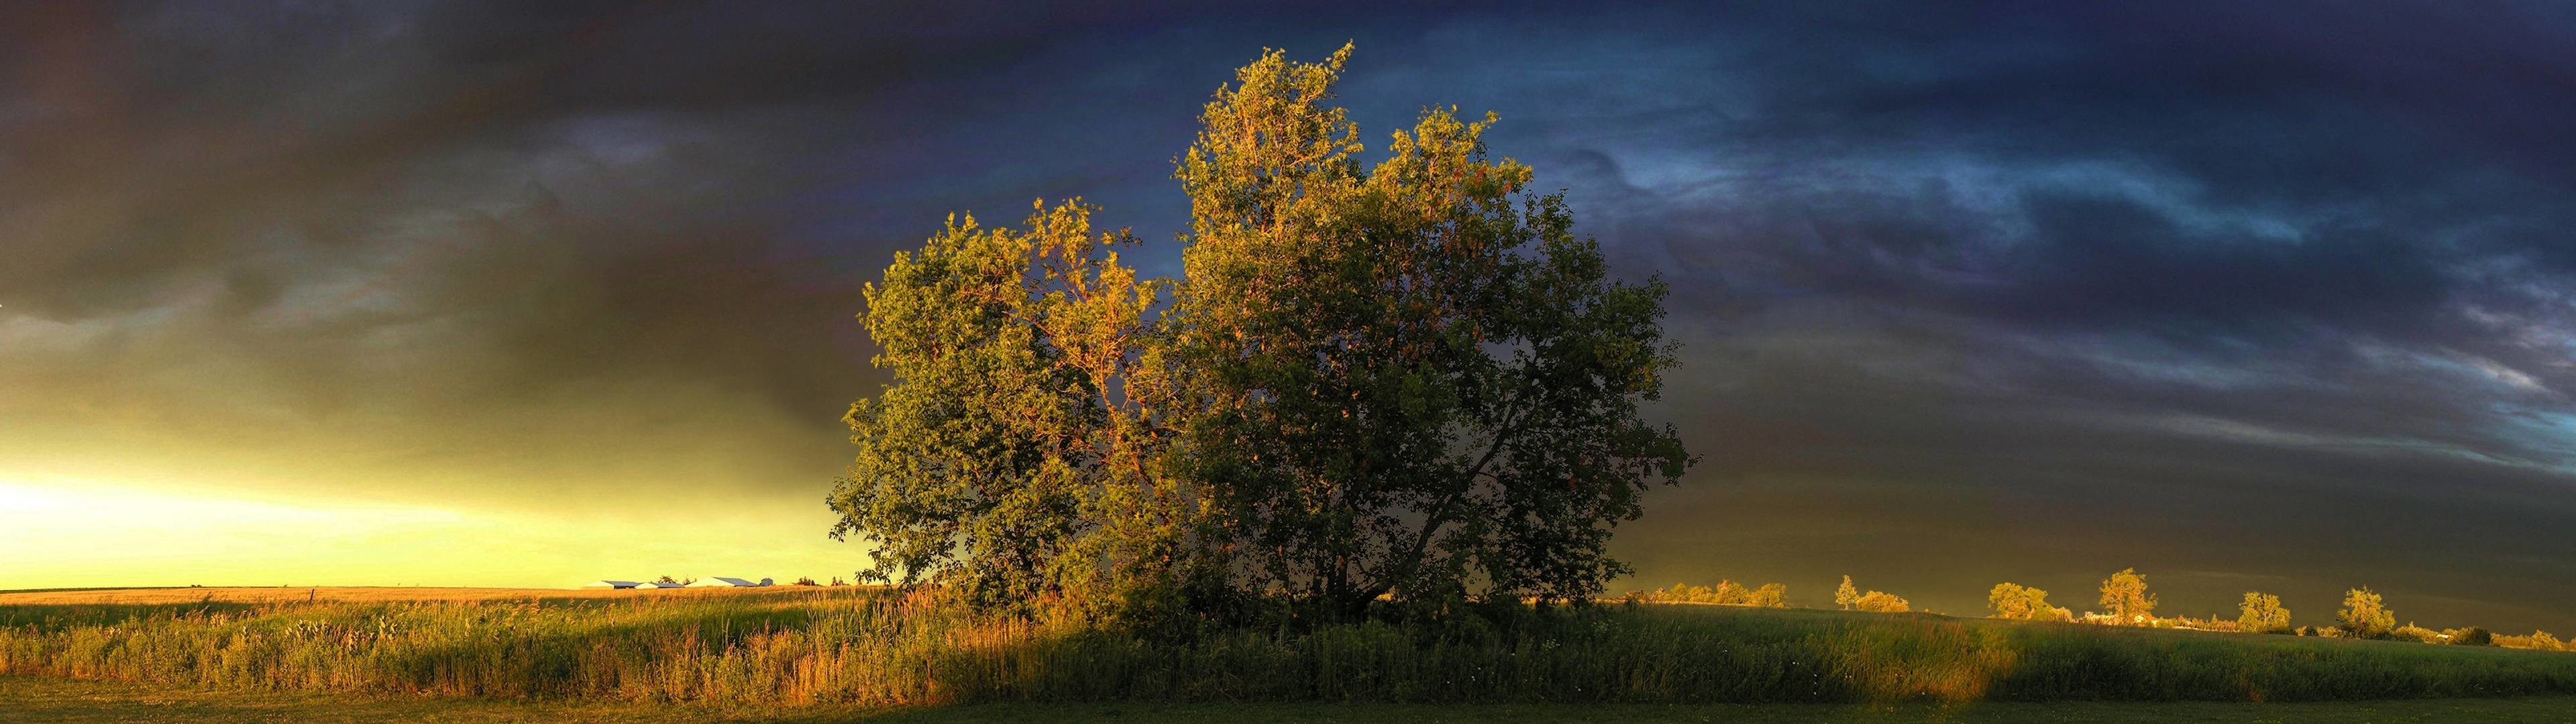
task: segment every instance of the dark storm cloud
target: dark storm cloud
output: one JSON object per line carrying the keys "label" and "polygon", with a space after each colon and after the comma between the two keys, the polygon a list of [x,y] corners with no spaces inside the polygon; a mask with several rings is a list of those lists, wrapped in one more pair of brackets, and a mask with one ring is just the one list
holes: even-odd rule
{"label": "dark storm cloud", "polygon": [[876,383],[854,320],[858,284],[955,209],[1011,223],[1033,198],[1082,195],[1153,243],[1184,225],[1169,167],[1207,93],[1264,45],[1316,58],[1348,38],[1360,47],[1343,94],[1373,144],[1430,103],[1501,111],[1494,151],[1533,163],[1630,275],[1659,273],[1674,285],[1671,327],[1688,345],[1666,410],[1710,461],[1619,538],[1648,585],[1726,576],[1786,581],[1810,601],[1843,571],[1946,611],[1971,612],[1998,579],[2079,593],[2113,569],[2141,566],[2182,612],[2217,612],[2249,586],[2288,594],[2306,622],[2347,585],[2371,584],[2425,623],[2576,626],[2561,602],[2576,598],[2576,414],[2566,397],[2576,378],[2576,74],[2576,12],[2543,4],[1802,6],[1226,11],[1200,7],[575,4],[16,7],[0,30],[0,380],[17,388],[0,410],[65,440],[101,430],[123,450],[314,447],[364,470],[443,469],[434,492],[579,497],[626,484],[809,498],[843,458],[834,416]]}
{"label": "dark storm cloud", "polygon": [[[2080,592],[2105,571],[2131,564],[2184,571],[2177,604],[2217,611],[2239,583],[2207,572],[2278,574],[2276,585],[2320,601],[2359,578],[2429,595],[2464,593],[2441,614],[2558,622],[2576,549],[2567,429],[2569,247],[2571,140],[2548,130],[2576,122],[2565,44],[2576,29],[2544,7],[2337,13],[2268,6],[2105,16],[1875,12],[1838,17],[1771,18],[1745,37],[1759,61],[1709,75],[1749,79],[1706,97],[1707,119],[1634,148],[1578,150],[1560,167],[1638,269],[1662,268],[1714,332],[1693,341],[1687,373],[1712,382],[1674,409],[1716,409],[1683,426],[1715,455],[1706,478],[1734,482],[1748,511],[1728,511],[1728,491],[1677,494],[1674,508],[1707,507],[1698,521],[1647,520],[1645,536],[1671,541],[1718,520],[1744,523],[1727,547],[1636,548],[1648,575],[1688,575],[1706,555],[1752,554],[1875,572],[1900,587],[1952,587],[1963,568]],[[1704,159],[1704,171],[1662,184],[1633,181],[1620,156],[1668,169],[1676,152]],[[1882,527],[1879,536],[1810,525],[1845,514]],[[1825,582],[1802,566],[1754,565],[1763,574]],[[1801,506],[1765,493],[1808,490],[1826,502]],[[1935,603],[1972,610],[1971,590]]]}

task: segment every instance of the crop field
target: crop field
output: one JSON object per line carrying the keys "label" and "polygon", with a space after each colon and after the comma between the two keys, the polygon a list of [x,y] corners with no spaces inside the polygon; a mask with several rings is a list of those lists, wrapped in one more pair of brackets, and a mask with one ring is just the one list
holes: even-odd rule
{"label": "crop field", "polygon": [[1773,703],[1929,705],[2082,701],[2296,702],[2576,695],[2576,655],[2492,648],[2008,622],[1944,617],[1708,606],[1605,605],[1494,622],[1482,619],[1399,627],[1376,623],[1324,626],[1301,632],[1225,630],[1159,643],[1070,623],[975,615],[928,596],[861,588],[756,591],[532,592],[492,595],[421,590],[430,600],[402,599],[395,589],[283,589],[285,598],[193,588],[194,600],[137,603],[124,592],[57,592],[0,596],[0,672],[38,680],[105,680],[196,691],[767,707],[903,707],[1003,703],[1116,703],[1573,704],[1688,705]]}

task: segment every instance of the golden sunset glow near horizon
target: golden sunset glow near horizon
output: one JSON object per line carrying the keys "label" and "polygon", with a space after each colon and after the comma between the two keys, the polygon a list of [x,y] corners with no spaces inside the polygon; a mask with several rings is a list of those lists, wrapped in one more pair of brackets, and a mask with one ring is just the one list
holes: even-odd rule
{"label": "golden sunset glow near horizon", "polygon": [[[417,456],[318,444],[251,444],[189,456],[187,465],[138,460],[130,452],[64,460],[41,460],[46,443],[70,445],[77,435],[38,436],[0,444],[0,548],[14,554],[0,570],[0,589],[147,586],[437,586],[572,588],[597,579],[733,576],[779,580],[849,578],[864,548],[824,537],[833,517],[813,496],[750,496],[762,467],[707,450],[704,464],[680,465],[681,454],[584,476],[577,460],[548,465],[533,451],[495,469],[517,470],[522,477],[501,480],[418,461]],[[255,438],[287,434],[270,427],[238,431]],[[134,435],[119,440],[131,450],[148,449]]]}
{"label": "golden sunset glow near horizon", "polygon": [[849,548],[814,536],[832,517],[806,508],[699,506],[667,515],[555,514],[463,510],[426,504],[338,499],[306,500],[234,489],[110,486],[86,482],[0,480],[0,550],[49,552],[0,567],[0,589],[156,586],[409,586],[571,588],[598,579],[648,580],[661,575],[694,578],[721,575],[778,579],[849,577]]}

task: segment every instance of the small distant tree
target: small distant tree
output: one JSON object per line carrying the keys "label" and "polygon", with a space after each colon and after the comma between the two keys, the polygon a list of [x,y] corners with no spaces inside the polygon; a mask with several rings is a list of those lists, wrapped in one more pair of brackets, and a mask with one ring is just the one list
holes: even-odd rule
{"label": "small distant tree", "polygon": [[2464,629],[2444,631],[2449,635],[2447,643],[2454,645],[2483,646],[2491,646],[2495,645],[2494,637],[2492,633],[2480,627],[2472,626]]}
{"label": "small distant tree", "polygon": [[819,584],[813,579],[809,577],[800,577],[792,584],[799,586],[818,586]]}
{"label": "small distant tree", "polygon": [[695,582],[697,578],[682,578],[676,579],[672,576],[668,575],[663,575],[654,581],[654,583],[680,585],[684,586]]}
{"label": "small distant tree", "polygon": [[2389,637],[2395,624],[2393,612],[2387,609],[2380,595],[2370,591],[2366,586],[2348,591],[2344,600],[2344,608],[2338,613],[2339,627],[2348,637],[2375,639]]}
{"label": "small distant tree", "polygon": [[1780,583],[1769,583],[1761,586],[1749,593],[1745,601],[1746,605],[1766,607],[1784,608],[1788,605],[1785,600],[1785,585]]}
{"label": "small distant tree", "polygon": [[2130,568],[2114,574],[2101,585],[2099,603],[2107,608],[2121,625],[2144,625],[2151,619],[2157,600],[2149,591],[2144,576]]}
{"label": "small distant tree", "polygon": [[845,580],[840,577],[836,576],[831,579],[830,585],[834,587],[840,587],[848,585]]}
{"label": "small distant tree", "polygon": [[2059,609],[2049,604],[2045,598],[2048,593],[2044,590],[2007,582],[1998,584],[1990,591],[1989,602],[1995,618],[2018,620],[2057,620]]}
{"label": "small distant tree", "polygon": [[2290,614],[2275,595],[2256,592],[2246,592],[2240,607],[2240,616],[2237,622],[2240,632],[2266,634],[2282,634],[2291,633]]}
{"label": "small distant tree", "polygon": [[1842,609],[1849,610],[1858,602],[1861,594],[1855,586],[1850,576],[1847,574],[1842,577],[1842,581],[1835,593],[1834,600]]}
{"label": "small distant tree", "polygon": [[2397,640],[2424,643],[2438,643],[2442,640],[2438,632],[2416,625],[2412,621],[2404,625],[2396,627],[2389,632],[2389,637]]}
{"label": "small distant tree", "polygon": [[1739,605],[1746,603],[1750,593],[1745,587],[1730,580],[1722,580],[1713,593],[1713,602],[1722,604]]}
{"label": "small distant tree", "polygon": [[1880,591],[1869,591],[1857,597],[1852,605],[1858,610],[1867,612],[1890,613],[1910,612],[1910,604],[1903,598]]}

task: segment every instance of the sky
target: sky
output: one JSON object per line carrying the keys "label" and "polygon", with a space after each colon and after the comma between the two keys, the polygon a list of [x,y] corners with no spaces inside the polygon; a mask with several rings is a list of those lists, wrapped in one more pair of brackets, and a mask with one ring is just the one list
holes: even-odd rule
{"label": "sky", "polygon": [[1706,460],[1619,531],[1613,549],[1639,572],[1613,588],[1778,580],[1796,603],[1825,606],[1841,574],[1940,612],[1978,614],[1993,583],[2033,584],[2080,611],[2108,573],[2135,566],[2174,614],[2231,616],[2244,590],[2279,593],[2300,624],[2327,624],[2346,587],[2373,587],[2405,621],[2571,631],[2576,624],[2576,98],[2576,6],[2554,3],[1754,4],[1364,4],[1236,11],[1196,3],[944,4],[936,10],[850,3],[11,3],[0,26],[0,588],[148,585],[572,585],[606,576],[846,576],[864,563],[859,544],[829,541],[824,495],[851,453],[839,415],[885,382],[858,321],[862,286],[956,211],[1016,222],[1034,199],[1081,197],[1143,238],[1147,271],[1174,273],[1188,206],[1170,172],[1208,95],[1266,47],[1308,60],[1356,44],[1340,95],[1375,152],[1427,105],[1500,113],[1491,149],[1534,166],[1627,279],[1663,278],[1681,362],[1655,408]]}

